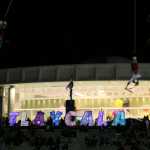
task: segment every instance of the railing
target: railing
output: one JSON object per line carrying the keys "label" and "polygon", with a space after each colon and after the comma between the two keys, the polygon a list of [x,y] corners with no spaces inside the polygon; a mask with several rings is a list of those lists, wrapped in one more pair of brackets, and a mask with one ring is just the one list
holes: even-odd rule
{"label": "railing", "polygon": [[[87,80],[91,81],[92,80],[127,80],[129,79],[131,75],[131,71],[130,64],[128,63],[120,63],[116,64],[79,64],[69,65],[49,66],[33,67],[21,68],[5,69],[1,69],[0,72],[0,83],[2,84],[23,83],[39,82],[60,81],[67,81],[71,79],[72,78],[77,81],[82,81]],[[150,65],[149,63],[147,64],[140,64],[140,71],[143,77],[143,80],[147,80],[150,79]]]}
{"label": "railing", "polygon": [[[129,110],[130,108],[130,110],[145,109],[150,109],[150,105],[149,107],[106,107],[92,108],[81,108],[76,110],[121,110],[119,109],[125,110]],[[36,108],[22,109],[15,109],[16,111],[31,110],[65,110],[65,106],[64,108]]]}

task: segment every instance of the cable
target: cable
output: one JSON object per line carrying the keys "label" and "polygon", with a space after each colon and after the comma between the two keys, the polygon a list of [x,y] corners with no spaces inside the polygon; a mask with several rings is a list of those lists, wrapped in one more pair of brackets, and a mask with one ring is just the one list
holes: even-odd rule
{"label": "cable", "polygon": [[5,21],[8,14],[13,1],[14,0],[10,0],[9,4],[8,5],[7,9],[4,15],[4,19]]}
{"label": "cable", "polygon": [[135,53],[137,53],[136,40],[136,8],[137,4],[136,6],[136,0],[134,0],[134,41],[133,46],[134,44],[133,49],[133,55],[138,55]]}

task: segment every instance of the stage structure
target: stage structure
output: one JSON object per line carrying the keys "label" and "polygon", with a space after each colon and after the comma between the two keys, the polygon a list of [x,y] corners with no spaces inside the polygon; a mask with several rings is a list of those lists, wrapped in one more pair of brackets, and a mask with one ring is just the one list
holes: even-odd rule
{"label": "stage structure", "polygon": [[48,117],[51,111],[62,111],[64,116],[66,112],[65,105],[66,100],[70,100],[69,89],[67,92],[66,87],[73,76],[74,81],[73,94],[72,96],[75,101],[75,110],[82,116],[85,111],[92,111],[94,119],[98,117],[99,110],[103,110],[105,113],[104,119],[111,118],[115,109],[124,109],[126,117],[130,117],[139,118],[144,117],[144,115],[150,115],[150,73],[148,68],[150,68],[150,64],[141,64],[141,72],[143,79],[138,86],[132,89],[133,93],[125,90],[124,88],[131,74],[130,69],[130,64],[99,64],[91,65],[54,66],[56,67],[50,66],[40,67],[24,68],[6,69],[0,70],[0,76],[1,90],[0,94],[2,101],[1,103],[2,107],[2,115],[7,116],[9,112],[26,112],[31,119],[35,118],[36,112],[41,111],[45,112],[45,119]]}

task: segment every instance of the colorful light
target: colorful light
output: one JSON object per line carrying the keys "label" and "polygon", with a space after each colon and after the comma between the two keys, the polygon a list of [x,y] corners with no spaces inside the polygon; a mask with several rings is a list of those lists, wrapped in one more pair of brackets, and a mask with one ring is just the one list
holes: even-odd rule
{"label": "colorful light", "polygon": [[[81,118],[80,123],[81,126],[93,126],[94,124],[93,116],[92,115],[92,111],[85,111],[82,117],[79,112],[77,112],[71,111],[67,113],[65,117],[65,124],[68,126],[75,126],[76,124],[76,119],[77,117]],[[10,126],[12,126],[16,124],[16,119],[19,114],[21,114],[21,126],[28,126],[29,124],[29,122],[27,120],[27,113],[25,112],[20,113],[18,112],[11,112],[9,115],[9,122]],[[125,125],[125,112],[122,110],[118,110],[113,112],[114,116],[113,122],[112,125],[114,126],[121,125]],[[44,112],[40,111],[38,111],[34,120],[32,121],[34,125],[40,126],[44,126],[45,125],[44,118]],[[55,112],[56,111],[52,111],[51,113],[50,111],[50,116],[52,119],[53,124],[54,126],[58,126],[59,125],[61,116],[63,113],[59,111]],[[107,124],[108,123],[104,121],[104,111],[100,110],[102,111],[99,111],[98,117],[96,121],[97,125],[100,126],[104,125],[105,127]]]}
{"label": "colorful light", "polygon": [[60,118],[63,113],[59,111],[58,110],[55,114],[55,111],[51,111],[53,112],[50,112],[50,116],[52,120],[54,126],[59,126],[60,120]]}

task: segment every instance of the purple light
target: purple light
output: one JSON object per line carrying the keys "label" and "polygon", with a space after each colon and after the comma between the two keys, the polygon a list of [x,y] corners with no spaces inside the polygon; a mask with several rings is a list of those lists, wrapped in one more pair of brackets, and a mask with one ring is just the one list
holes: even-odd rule
{"label": "purple light", "polygon": [[87,111],[85,112],[84,113],[84,114],[81,120],[81,121],[80,125],[89,126],[93,126],[94,124],[93,120],[92,111]]}
{"label": "purple light", "polygon": [[104,118],[104,111],[99,111],[98,120],[97,121],[97,125],[100,126],[104,125],[103,116]]}
{"label": "purple light", "polygon": [[38,111],[34,120],[32,121],[34,125],[40,126],[44,126],[45,122],[44,124],[44,112],[40,111]]}
{"label": "purple light", "polygon": [[19,112],[10,112],[9,115],[9,124],[10,126],[14,126],[16,123],[16,119],[19,114]]}

